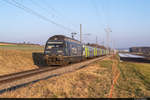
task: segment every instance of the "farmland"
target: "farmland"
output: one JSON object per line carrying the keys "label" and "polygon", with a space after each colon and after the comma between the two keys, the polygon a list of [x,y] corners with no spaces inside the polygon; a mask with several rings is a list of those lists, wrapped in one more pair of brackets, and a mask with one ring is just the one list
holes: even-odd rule
{"label": "farmland", "polygon": [[43,47],[36,45],[24,45],[6,44],[8,45],[4,44],[0,44],[0,70],[1,68],[0,72],[0,76],[1,75],[12,73],[28,70],[38,68],[38,67],[33,64],[32,55],[33,52],[43,52]]}

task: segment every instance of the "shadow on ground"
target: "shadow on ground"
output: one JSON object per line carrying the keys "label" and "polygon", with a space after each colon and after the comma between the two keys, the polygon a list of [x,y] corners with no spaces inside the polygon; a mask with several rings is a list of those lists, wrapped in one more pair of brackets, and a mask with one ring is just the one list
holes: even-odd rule
{"label": "shadow on ground", "polygon": [[42,53],[32,53],[32,56],[34,64],[38,66],[40,69],[40,67],[44,67],[47,66],[46,61],[44,59],[44,54]]}

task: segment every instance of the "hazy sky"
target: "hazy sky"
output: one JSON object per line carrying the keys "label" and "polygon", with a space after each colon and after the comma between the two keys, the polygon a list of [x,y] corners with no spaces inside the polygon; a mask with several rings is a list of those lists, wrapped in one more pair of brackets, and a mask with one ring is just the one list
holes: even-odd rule
{"label": "hazy sky", "polygon": [[[150,46],[150,0],[0,0],[0,41],[11,42],[19,42],[28,41],[34,43],[39,43],[44,44],[49,37],[56,34],[63,34],[69,36],[71,32],[79,32],[79,25],[82,24],[83,26],[83,34],[90,33],[92,35],[83,35],[84,42],[96,43],[96,35],[98,38],[98,43],[102,43],[103,40],[106,41],[106,34],[104,30],[107,24],[113,30],[110,34],[111,40],[113,40],[115,48],[125,48],[133,46]],[[30,14],[21,9],[7,3],[9,2],[15,4],[15,1],[20,3],[29,8],[31,8],[26,11],[30,12],[32,10],[48,20],[50,20],[46,21],[32,14]],[[57,23],[57,25],[51,23],[50,21]],[[79,33],[76,37],[76,39],[79,39]],[[22,5],[16,5],[20,7]]]}

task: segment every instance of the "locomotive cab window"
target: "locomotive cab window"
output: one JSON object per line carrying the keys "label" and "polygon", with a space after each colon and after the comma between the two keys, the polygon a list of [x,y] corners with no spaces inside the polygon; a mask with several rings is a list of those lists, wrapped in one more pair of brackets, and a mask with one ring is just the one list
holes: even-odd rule
{"label": "locomotive cab window", "polygon": [[63,44],[48,44],[47,47],[47,49],[58,48],[62,48],[63,46]]}
{"label": "locomotive cab window", "polygon": [[47,45],[46,49],[59,48],[63,48],[64,46],[63,42],[48,42]]}

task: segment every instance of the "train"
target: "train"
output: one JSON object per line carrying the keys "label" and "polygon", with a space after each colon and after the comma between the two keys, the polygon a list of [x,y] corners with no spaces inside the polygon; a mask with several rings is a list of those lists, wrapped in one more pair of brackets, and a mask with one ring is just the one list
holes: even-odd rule
{"label": "train", "polygon": [[84,44],[83,44],[79,41],[69,37],[62,35],[55,35],[51,37],[47,40],[44,51],[44,57],[45,61],[47,64],[48,65],[66,65],[72,63],[78,62],[88,59],[102,56],[110,54],[109,53],[109,52],[106,48],[102,48],[97,46],[96,48],[96,46],[92,46]]}

